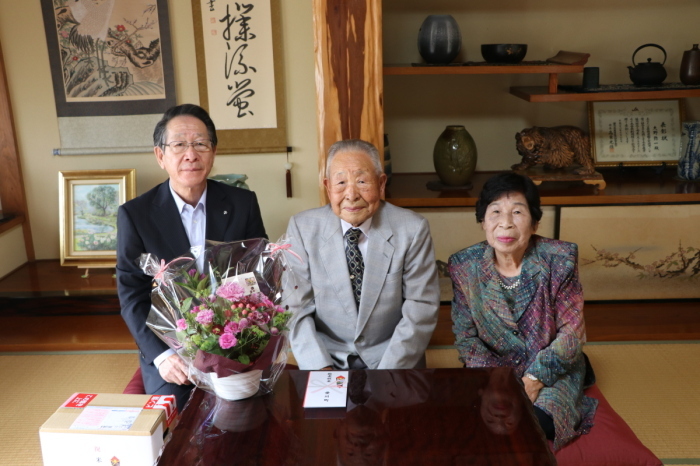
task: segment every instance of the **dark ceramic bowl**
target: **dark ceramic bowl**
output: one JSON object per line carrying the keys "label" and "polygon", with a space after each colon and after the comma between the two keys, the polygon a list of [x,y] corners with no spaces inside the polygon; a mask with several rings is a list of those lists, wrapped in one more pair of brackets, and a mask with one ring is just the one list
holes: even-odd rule
{"label": "dark ceramic bowl", "polygon": [[506,63],[515,64],[521,62],[524,58],[527,52],[527,44],[481,44],[481,53],[486,62],[493,63]]}

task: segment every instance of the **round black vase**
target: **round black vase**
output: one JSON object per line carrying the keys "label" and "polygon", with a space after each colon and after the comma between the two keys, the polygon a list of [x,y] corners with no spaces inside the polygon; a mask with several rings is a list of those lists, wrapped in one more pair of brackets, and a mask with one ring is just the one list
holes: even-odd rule
{"label": "round black vase", "polygon": [[461,33],[458,25],[454,18],[450,15],[429,15],[422,24],[418,36],[418,48],[421,56],[428,64],[449,64],[458,54],[461,48]]}

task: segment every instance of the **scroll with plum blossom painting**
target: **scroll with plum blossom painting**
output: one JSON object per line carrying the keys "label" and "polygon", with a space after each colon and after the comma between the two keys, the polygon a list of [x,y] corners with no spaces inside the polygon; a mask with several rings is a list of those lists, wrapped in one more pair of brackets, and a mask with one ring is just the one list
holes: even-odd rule
{"label": "scroll with plum blossom painting", "polygon": [[61,149],[54,150],[54,155],[108,153],[143,152],[152,150],[151,131],[163,112],[175,103],[174,81],[168,20],[167,0],[41,0],[61,139]]}

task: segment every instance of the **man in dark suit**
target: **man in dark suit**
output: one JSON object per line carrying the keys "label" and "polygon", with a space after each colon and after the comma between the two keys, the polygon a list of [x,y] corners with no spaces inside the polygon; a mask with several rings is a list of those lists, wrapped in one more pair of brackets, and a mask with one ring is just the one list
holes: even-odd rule
{"label": "man in dark suit", "polygon": [[[187,366],[179,356],[167,347],[146,324],[151,304],[152,277],[145,274],[139,267],[140,254],[150,253],[167,262],[197,247],[203,248],[205,239],[228,242],[260,237],[267,238],[256,196],[253,192],[229,186],[207,179],[213,165],[216,152],[217,138],[214,124],[205,110],[196,105],[184,104],[167,110],[154,131],[154,151],[158,164],[169,174],[169,179],[142,195],[122,205],[118,210],[117,267],[117,284],[122,316],[139,347],[141,370],[147,394],[175,394],[180,410],[187,400],[192,387],[187,378]],[[197,265],[201,269],[203,264],[201,258]]]}

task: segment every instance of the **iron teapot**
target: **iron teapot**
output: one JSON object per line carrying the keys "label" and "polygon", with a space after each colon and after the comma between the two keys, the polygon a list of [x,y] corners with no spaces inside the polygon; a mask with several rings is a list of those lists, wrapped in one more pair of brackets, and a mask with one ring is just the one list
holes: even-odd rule
{"label": "iron teapot", "polygon": [[[632,57],[634,66],[628,66],[630,78],[635,85],[641,85],[650,86],[659,85],[664,81],[667,76],[667,72],[663,66],[667,57],[665,49],[659,45],[650,43],[641,46],[636,49]],[[655,47],[660,49],[664,55],[664,63],[652,62],[650,57],[647,59],[647,63],[635,63],[635,57],[638,51],[646,47]]]}

